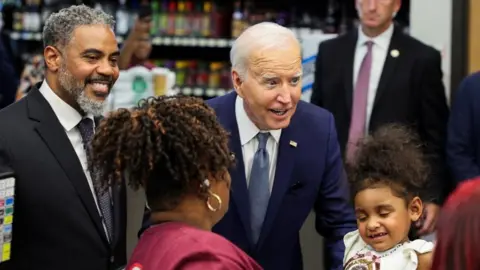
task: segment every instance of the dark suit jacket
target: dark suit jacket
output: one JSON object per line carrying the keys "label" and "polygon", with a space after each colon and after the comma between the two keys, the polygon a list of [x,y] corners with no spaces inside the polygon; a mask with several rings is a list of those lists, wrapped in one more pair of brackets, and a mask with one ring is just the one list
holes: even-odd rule
{"label": "dark suit jacket", "polygon": [[[379,83],[370,120],[369,131],[371,132],[388,123],[400,123],[408,126],[417,132],[425,145],[424,149],[430,160],[432,169],[431,184],[425,199],[441,202],[446,192],[446,186],[449,182],[445,160],[446,132],[448,116],[448,110],[444,86],[442,81],[441,56],[438,51],[403,33],[399,29],[395,28]],[[355,31],[321,43],[319,49],[316,63],[315,78],[311,102],[328,110],[334,115],[340,144],[343,154],[347,143],[351,117],[353,90],[353,74],[354,58],[358,32]],[[394,49],[400,52],[398,57],[392,57],[389,52]]]}
{"label": "dark suit jacket", "polygon": [[83,270],[88,269],[103,270],[116,268],[126,263],[126,216],[125,189],[118,187],[113,191],[115,235],[111,245],[107,240],[95,202],[79,160],[62,126],[48,103],[36,87],[25,98],[10,106],[0,112],[0,122],[2,126],[0,130],[0,171],[13,171],[16,175],[16,182],[11,261],[5,264],[1,264],[0,269],[22,270],[26,269]]}
{"label": "dark suit jacket", "polygon": [[[229,210],[222,220],[214,227],[214,231],[222,235],[244,250],[267,270],[298,270],[303,269],[299,238],[299,231],[311,210],[316,209],[316,229],[327,241],[329,269],[343,269],[342,264],[344,249],[343,236],[348,232],[356,229],[356,220],[354,216],[353,209],[349,203],[348,187],[345,176],[333,118],[331,114],[324,110],[302,101],[298,104],[297,109],[288,127],[282,130],[279,146],[274,184],[267,212],[258,244],[254,245],[251,240],[250,208],[240,141],[235,112],[235,101],[237,96],[235,92],[206,101],[215,109],[220,123],[231,133],[230,147],[237,157],[236,168],[230,171],[232,179],[232,188]],[[292,147],[291,141],[297,142],[297,147]]]}
{"label": "dark suit jacket", "polygon": [[448,126],[448,137],[447,150],[448,164],[452,172],[455,184],[480,176],[480,84],[480,73],[478,72],[469,76],[463,80],[456,94],[452,108]]}

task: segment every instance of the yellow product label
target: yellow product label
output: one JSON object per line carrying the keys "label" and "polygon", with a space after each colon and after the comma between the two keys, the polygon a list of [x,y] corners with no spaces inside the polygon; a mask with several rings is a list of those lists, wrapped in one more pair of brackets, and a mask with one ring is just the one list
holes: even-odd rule
{"label": "yellow product label", "polygon": [[10,259],[10,255],[11,243],[4,243],[3,247],[2,256],[2,261],[6,261]]}
{"label": "yellow product label", "polygon": [[10,224],[13,222],[13,215],[7,215],[9,216],[5,216],[4,223],[5,225]]}

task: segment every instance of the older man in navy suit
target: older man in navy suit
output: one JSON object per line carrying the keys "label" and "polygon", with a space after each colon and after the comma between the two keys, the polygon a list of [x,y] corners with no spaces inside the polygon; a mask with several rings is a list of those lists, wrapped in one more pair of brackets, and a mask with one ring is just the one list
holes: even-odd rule
{"label": "older man in navy suit", "polygon": [[329,269],[342,269],[344,247],[343,236],[357,227],[352,207],[349,203],[348,190],[333,118],[331,114],[325,110],[300,100],[302,71],[300,45],[294,34],[288,29],[273,23],[261,23],[248,28],[235,42],[231,50],[232,76],[235,91],[224,96],[209,100],[208,104],[214,108],[221,123],[231,134],[230,145],[238,160],[236,168],[231,171],[232,183],[230,210],[213,230],[236,244],[254,258],[267,270],[280,269],[284,270],[303,269],[299,238],[299,232],[311,209],[316,210],[316,229],[327,241]]}

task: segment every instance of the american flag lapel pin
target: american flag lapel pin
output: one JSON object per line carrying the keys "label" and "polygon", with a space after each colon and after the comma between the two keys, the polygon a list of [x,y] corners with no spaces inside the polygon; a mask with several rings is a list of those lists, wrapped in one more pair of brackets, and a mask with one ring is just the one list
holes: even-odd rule
{"label": "american flag lapel pin", "polygon": [[290,140],[290,144],[289,142],[290,146],[295,147],[297,147],[298,143],[297,145],[297,142]]}

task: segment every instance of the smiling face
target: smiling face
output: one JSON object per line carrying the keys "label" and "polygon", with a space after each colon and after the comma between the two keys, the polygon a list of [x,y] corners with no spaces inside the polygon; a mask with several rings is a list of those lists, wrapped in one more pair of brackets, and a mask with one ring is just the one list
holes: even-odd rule
{"label": "smiling face", "polygon": [[253,51],[248,60],[248,69],[246,77],[242,80],[237,71],[233,70],[232,75],[235,88],[239,96],[243,98],[245,110],[250,119],[262,130],[273,130],[285,128],[289,125],[291,118],[294,114],[301,95],[301,78],[302,72],[300,47],[293,41],[289,41],[285,46],[261,50],[251,50]]}
{"label": "smiling face", "polygon": [[381,186],[376,188],[369,188],[358,192],[355,198],[355,210],[359,232],[364,242],[378,252],[382,252],[391,249],[396,245],[404,242],[408,240],[408,234],[412,222],[416,221],[420,218],[422,211],[422,201],[417,197],[413,198],[407,205],[405,199],[395,196],[390,187],[385,186]]}
{"label": "smiling face", "polygon": [[61,50],[52,46],[46,47],[44,53],[45,58],[48,68],[53,75],[51,88],[55,91],[70,105],[83,113],[90,113],[94,115],[102,115],[106,99],[112,87],[119,75],[119,70],[117,65],[117,61],[119,54],[118,46],[113,31],[107,25],[88,25],[77,27],[72,34],[72,38],[67,46]]}

